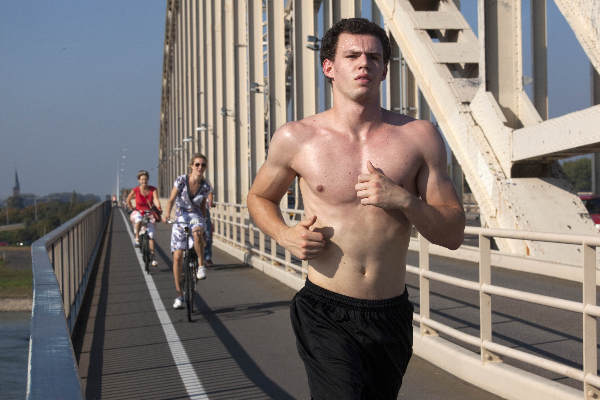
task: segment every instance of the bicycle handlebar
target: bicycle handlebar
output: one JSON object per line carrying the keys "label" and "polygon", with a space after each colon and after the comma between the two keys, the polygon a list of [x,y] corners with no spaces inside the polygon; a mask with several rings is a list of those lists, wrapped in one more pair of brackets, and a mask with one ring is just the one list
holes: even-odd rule
{"label": "bicycle handlebar", "polygon": [[191,219],[189,222],[185,222],[173,220],[169,218],[166,221],[167,224],[184,224],[189,226],[190,225],[198,224],[200,221],[199,219],[195,218]]}

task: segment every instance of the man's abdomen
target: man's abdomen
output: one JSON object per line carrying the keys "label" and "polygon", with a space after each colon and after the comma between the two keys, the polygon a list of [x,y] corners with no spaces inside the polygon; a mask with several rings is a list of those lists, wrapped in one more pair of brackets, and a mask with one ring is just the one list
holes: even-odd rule
{"label": "man's abdomen", "polygon": [[376,216],[369,221],[357,217],[354,221],[350,215],[345,221],[328,225],[333,233],[322,253],[317,258],[310,260],[309,277],[313,282],[327,289],[338,293],[357,298],[380,299],[389,298],[399,295],[404,291],[405,275],[405,261],[409,239],[409,227],[401,221],[392,218],[382,221]]}

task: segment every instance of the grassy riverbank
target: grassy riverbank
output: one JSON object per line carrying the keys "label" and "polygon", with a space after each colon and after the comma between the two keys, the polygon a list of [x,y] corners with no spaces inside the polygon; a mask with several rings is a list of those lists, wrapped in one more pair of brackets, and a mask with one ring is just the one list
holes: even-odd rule
{"label": "grassy riverbank", "polygon": [[30,248],[8,248],[2,250],[0,261],[0,311],[27,311],[31,309],[32,295],[32,278]]}
{"label": "grassy riverbank", "polygon": [[17,269],[9,267],[2,261],[0,261],[0,299],[7,298],[30,298],[32,295],[32,273],[31,269]]}

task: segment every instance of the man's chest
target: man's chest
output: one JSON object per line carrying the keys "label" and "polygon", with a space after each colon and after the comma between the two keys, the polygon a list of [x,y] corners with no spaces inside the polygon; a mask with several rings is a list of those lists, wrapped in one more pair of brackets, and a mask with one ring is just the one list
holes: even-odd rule
{"label": "man's chest", "polygon": [[357,201],[355,188],[359,175],[369,173],[367,166],[369,161],[397,184],[401,185],[412,192],[416,192],[416,176],[420,166],[421,158],[409,142],[396,138],[383,137],[373,139],[365,142],[336,140],[316,140],[303,148],[294,161],[294,168],[303,179],[303,191],[308,191],[313,195],[327,202],[336,203]]}

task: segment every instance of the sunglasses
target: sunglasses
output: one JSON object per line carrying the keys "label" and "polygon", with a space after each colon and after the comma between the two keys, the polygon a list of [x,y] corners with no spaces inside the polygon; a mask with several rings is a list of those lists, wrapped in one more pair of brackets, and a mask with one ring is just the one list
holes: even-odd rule
{"label": "sunglasses", "polygon": [[207,164],[205,163],[195,163],[194,166],[197,167],[201,167],[199,166],[206,167]]}

